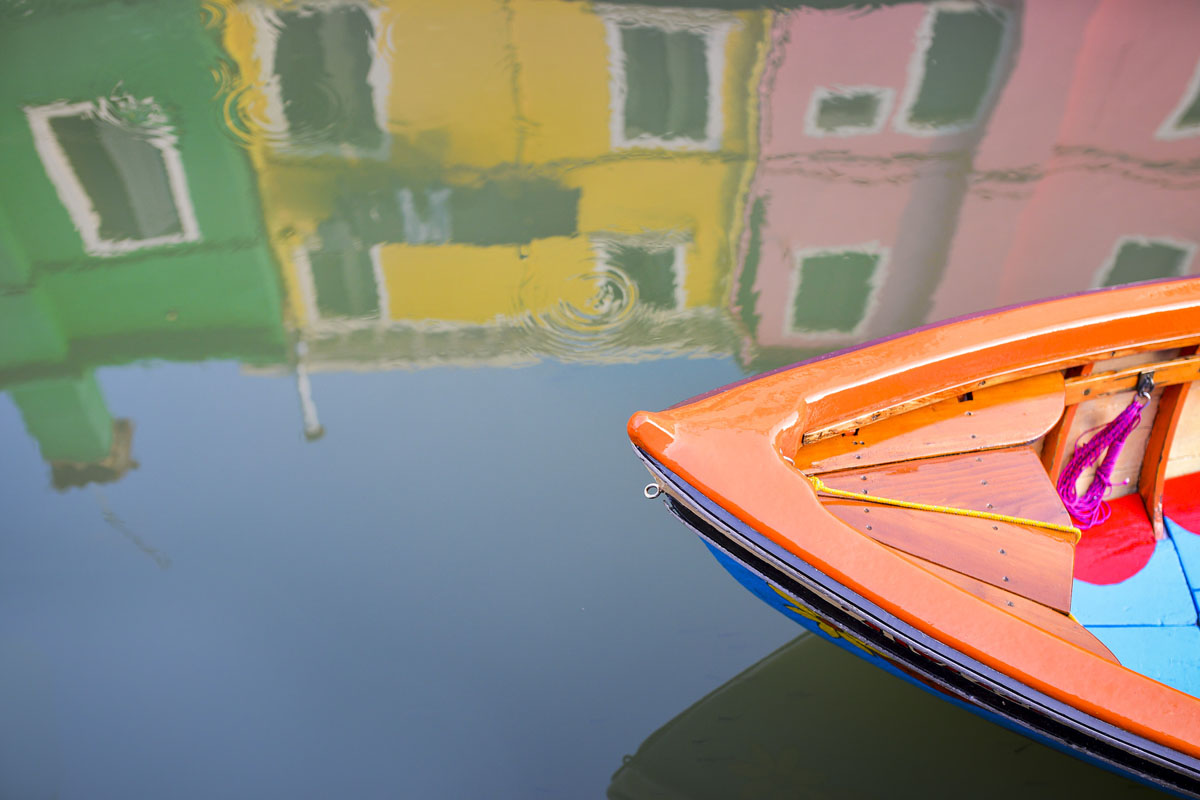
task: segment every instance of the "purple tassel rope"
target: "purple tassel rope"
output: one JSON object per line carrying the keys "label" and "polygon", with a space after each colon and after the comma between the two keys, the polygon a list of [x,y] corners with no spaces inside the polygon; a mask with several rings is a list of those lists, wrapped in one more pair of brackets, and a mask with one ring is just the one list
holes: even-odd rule
{"label": "purple tassel rope", "polygon": [[[1111,512],[1102,501],[1111,486],[1111,475],[1122,448],[1127,438],[1140,422],[1142,410],[1148,400],[1148,394],[1139,393],[1129,405],[1097,434],[1085,443],[1077,443],[1069,463],[1065,466],[1057,484],[1057,490],[1065,506],[1078,526],[1085,529],[1104,522]],[[1104,458],[1097,468],[1091,483],[1081,498],[1077,496],[1076,483],[1084,469],[1096,461],[1103,452]],[[1087,436],[1087,431],[1079,437]]]}

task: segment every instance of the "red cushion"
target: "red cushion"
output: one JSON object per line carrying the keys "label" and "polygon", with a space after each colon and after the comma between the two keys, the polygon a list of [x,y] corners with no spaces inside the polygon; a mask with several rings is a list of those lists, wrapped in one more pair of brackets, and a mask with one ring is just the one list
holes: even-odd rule
{"label": "red cushion", "polygon": [[1139,494],[1133,493],[1109,502],[1111,514],[1103,523],[1084,530],[1075,551],[1074,578],[1093,584],[1108,585],[1120,582],[1138,573],[1149,561],[1155,549],[1153,530]]}

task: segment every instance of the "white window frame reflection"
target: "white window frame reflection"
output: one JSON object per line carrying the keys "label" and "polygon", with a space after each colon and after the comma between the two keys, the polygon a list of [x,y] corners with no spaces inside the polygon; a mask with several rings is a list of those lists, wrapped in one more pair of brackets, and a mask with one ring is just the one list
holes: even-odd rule
{"label": "white window frame reflection", "polygon": [[595,262],[599,272],[614,273],[622,272],[621,268],[613,263],[614,250],[621,247],[631,247],[655,251],[671,252],[673,256],[672,269],[675,277],[674,306],[660,311],[678,311],[686,308],[687,250],[690,243],[683,235],[662,234],[634,235],[606,234],[595,234],[590,237],[590,243],[595,256]]}
{"label": "white window frame reflection", "polygon": [[1091,288],[1104,288],[1122,250],[1128,244],[1147,246],[1159,245],[1174,248],[1182,252],[1183,256],[1175,272],[1175,277],[1188,275],[1198,247],[1196,242],[1182,240],[1166,236],[1126,235],[1118,238],[1106,259],[1094,275]]}
{"label": "white window frame reflection", "polygon": [[[860,341],[867,331],[870,321],[876,312],[880,302],[880,291],[890,267],[890,249],[876,241],[852,245],[805,248],[794,250],[792,254],[792,270],[783,327],[783,335],[791,340],[801,336],[808,342],[830,344]],[[851,331],[835,331],[796,327],[795,314],[795,303],[803,287],[803,265],[805,260],[812,257],[836,255],[849,253],[877,256],[877,263],[870,280],[868,296],[864,305],[862,317]]]}
{"label": "white window frame reflection", "polygon": [[1193,103],[1200,102],[1200,62],[1198,62],[1191,78],[1177,105],[1156,131],[1155,138],[1162,140],[1171,140],[1185,138],[1200,135],[1200,122],[1185,126],[1180,125],[1183,116],[1187,110]]}
{"label": "white window frame reflection", "polygon": [[[101,236],[101,216],[51,126],[51,120],[66,117],[91,117],[100,116],[107,99],[71,103],[63,101],[24,108],[39,157],[62,203],[79,233],[87,255],[110,257],[148,248],[199,241],[200,232],[182,161],[173,136],[165,134],[148,137],[147,142],[161,153],[171,196],[180,224],[181,232],[143,239],[106,239]],[[138,102],[142,104],[154,104],[154,98],[142,98]]]}
{"label": "white window frame reflection", "polygon": [[[368,2],[343,1],[345,2],[301,3],[279,9],[258,5],[251,7],[248,12],[255,31],[254,53],[261,70],[259,86],[266,98],[266,114],[269,127],[267,139],[274,149],[305,156],[331,155],[382,159],[388,156],[390,149],[390,135],[388,125],[388,101],[390,93],[391,71],[390,48],[379,46],[382,28],[382,8]],[[283,24],[278,11],[318,13],[338,7],[357,7],[365,13],[373,26],[373,33],[367,42],[371,64],[368,70],[367,82],[372,98],[375,123],[382,135],[379,148],[363,148],[347,143],[318,144],[293,141],[282,97],[280,76],[275,69],[280,32]]]}
{"label": "white window frame reflection", "polygon": [[[874,134],[883,131],[891,114],[895,96],[895,89],[867,85],[839,86],[819,87],[814,90],[806,114],[805,122],[807,135],[814,137],[845,137]],[[865,94],[874,95],[879,103],[875,117],[869,125],[853,125],[830,129],[823,128],[818,125],[818,120],[821,104],[825,100],[829,98]]]}
{"label": "white window frame reflection", "polygon": [[292,258],[298,280],[298,289],[308,322],[307,328],[319,332],[328,331],[332,332],[372,328],[387,325],[391,320],[389,311],[390,298],[382,263],[382,244],[377,244],[369,248],[368,254],[371,262],[379,310],[377,315],[356,317],[322,316],[319,308],[316,284],[308,246],[299,246],[292,251]]}
{"label": "white window frame reflection", "polygon": [[[723,103],[723,90],[726,44],[729,32],[738,24],[736,18],[724,12],[701,9],[680,9],[599,5],[595,9],[604,21],[608,51],[610,102],[610,142],[613,149],[662,149],[678,151],[715,151],[720,149],[724,132]],[[631,138],[626,135],[626,101],[628,93],[628,78],[624,57],[623,28],[649,28],[667,32],[685,31],[703,37],[705,48],[705,59],[708,81],[705,134],[702,139],[681,136],[668,138],[642,133]]]}

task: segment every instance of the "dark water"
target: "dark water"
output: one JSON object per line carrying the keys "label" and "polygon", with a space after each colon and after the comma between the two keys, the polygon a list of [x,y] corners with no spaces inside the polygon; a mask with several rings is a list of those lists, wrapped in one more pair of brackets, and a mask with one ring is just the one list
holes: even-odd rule
{"label": "dark water", "polygon": [[0,752],[0,797],[672,797],[1113,796],[1147,791],[973,718],[807,637],[735,585],[687,532],[639,491],[646,478],[624,438],[625,418],[782,363],[965,312],[1098,286],[1200,271],[1200,7],[1188,2],[1011,2],[664,6],[530,0],[372,4],[12,2],[0,4]]}

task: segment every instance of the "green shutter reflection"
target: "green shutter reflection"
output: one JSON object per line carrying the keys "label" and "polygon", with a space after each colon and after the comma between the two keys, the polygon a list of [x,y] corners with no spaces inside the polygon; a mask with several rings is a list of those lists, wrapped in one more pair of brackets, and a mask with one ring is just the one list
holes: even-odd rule
{"label": "green shutter reflection", "polygon": [[343,221],[331,221],[319,226],[322,248],[311,250],[308,254],[318,315],[323,319],[373,317],[379,316],[380,304],[373,263],[369,252],[356,242],[347,224]]}
{"label": "green shutter reflection", "polygon": [[275,62],[284,114],[293,135],[307,144],[350,145],[364,149],[378,149],[383,139],[376,121],[373,97],[368,79],[374,28],[363,8],[348,6],[317,11],[279,12],[280,28]]}
{"label": "green shutter reflection", "polygon": [[1182,248],[1161,242],[1141,241],[1127,241],[1120,248],[1103,286],[1113,286],[1178,275],[1187,253]]}
{"label": "green shutter reflection", "polygon": [[76,176],[100,218],[99,234],[101,239],[111,241],[148,239],[182,233],[182,227],[172,196],[162,152],[135,132],[108,122],[85,116],[64,116],[51,119],[50,125]]}
{"label": "green shutter reflection", "polygon": [[816,121],[817,128],[827,131],[836,131],[840,129],[870,128],[874,125],[879,111],[880,99],[878,95],[866,92],[827,96],[820,101]]}
{"label": "green shutter reflection", "polygon": [[708,82],[704,39],[698,35],[684,31],[666,31],[644,27],[622,28],[622,38],[627,88],[625,103],[625,136],[631,139],[643,135],[665,138],[704,139],[706,129]]}
{"label": "green shutter reflection", "polygon": [[822,253],[804,258],[800,266],[800,278],[793,306],[792,327],[797,330],[840,332],[851,333],[864,318],[872,286],[872,280],[879,264],[880,256],[874,253],[848,251],[844,252]]}
{"label": "green shutter reflection", "polygon": [[976,119],[987,96],[992,74],[999,56],[1004,35],[1005,19],[999,11],[980,8],[966,11],[938,10],[933,22],[932,40],[925,54],[923,77],[918,94],[909,111],[908,119],[911,124],[934,128],[971,123]]}
{"label": "green shutter reflection", "polygon": [[640,305],[660,309],[673,309],[677,307],[676,290],[678,277],[675,268],[675,251],[671,249],[649,249],[626,245],[616,245],[608,252],[607,259],[608,264],[623,271],[638,286],[638,301]]}
{"label": "green shutter reflection", "polygon": [[580,189],[566,187],[547,179],[492,180],[476,188],[452,188],[449,200],[452,233],[450,239],[458,243],[478,245],[525,244],[535,239],[576,233]]}
{"label": "green shutter reflection", "polygon": [[379,310],[379,301],[375,284],[373,267],[368,253],[360,251],[326,252],[317,251],[310,255],[318,312],[322,318],[378,316]]}

